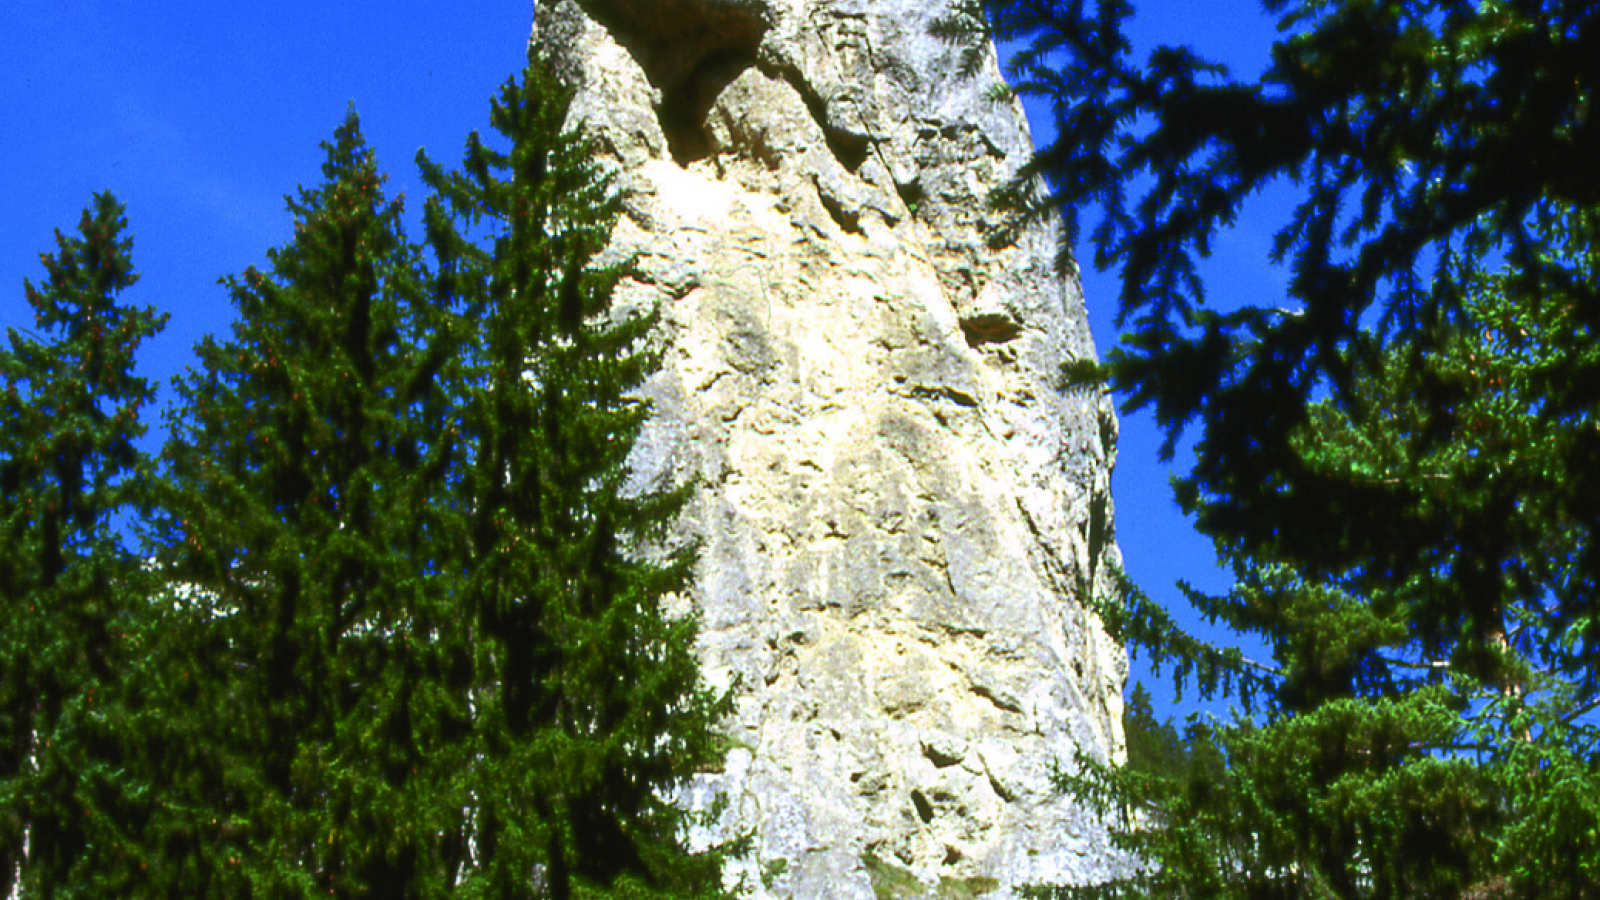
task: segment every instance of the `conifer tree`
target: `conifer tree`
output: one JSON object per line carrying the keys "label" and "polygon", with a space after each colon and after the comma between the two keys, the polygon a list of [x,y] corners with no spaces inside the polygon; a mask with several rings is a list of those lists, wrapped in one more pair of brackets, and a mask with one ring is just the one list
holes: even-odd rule
{"label": "conifer tree", "polygon": [[468,459],[455,504],[466,543],[460,609],[474,631],[475,758],[468,832],[474,853],[465,893],[493,897],[704,896],[720,890],[717,857],[684,852],[685,817],[666,798],[681,779],[716,756],[713,722],[721,708],[699,682],[694,620],[666,617],[662,599],[686,587],[693,555],[686,550],[649,552],[682,506],[689,486],[633,485],[628,460],[649,409],[637,392],[658,361],[647,345],[653,317],[617,313],[612,296],[627,266],[603,255],[618,216],[619,200],[579,134],[564,127],[570,96],[536,61],[502,88],[490,112],[504,150],[470,137],[461,171],[450,172],[420,156],[426,179],[440,197],[427,208],[428,238],[439,260],[439,288],[479,329],[460,385],[457,429]]}
{"label": "conifer tree", "polygon": [[[1248,548],[1218,543],[1238,582],[1224,597],[1187,592],[1202,613],[1259,638],[1274,652],[1271,663],[1254,663],[1191,640],[1130,584],[1128,602],[1101,605],[1112,629],[1177,670],[1242,701],[1252,714],[1211,728],[1196,722],[1165,766],[1134,765],[1134,741],[1152,728],[1130,729],[1130,766],[1119,771],[1080,759],[1087,773],[1067,780],[1072,790],[1118,816],[1122,844],[1144,861],[1143,872],[1112,887],[1063,892],[1066,896],[1235,897],[1585,897],[1600,892],[1600,722],[1596,722],[1591,650],[1557,599],[1575,577],[1586,530],[1568,521],[1559,498],[1574,443],[1590,440],[1591,418],[1552,416],[1537,390],[1521,392],[1597,354],[1573,304],[1520,297],[1517,278],[1468,270],[1453,273],[1469,296],[1462,317],[1388,349],[1378,373],[1357,385],[1358,406],[1323,399],[1289,441],[1306,473],[1364,498],[1372,509],[1338,523],[1341,545],[1324,551],[1337,564],[1313,568],[1294,553],[1295,539]],[[1498,612],[1505,630],[1462,638],[1436,619],[1438,608],[1468,606],[1453,577],[1459,567],[1481,565],[1474,541],[1443,541],[1480,515],[1497,516],[1510,536],[1495,567],[1512,602]],[[1567,265],[1589,265],[1596,217],[1576,216],[1552,227],[1549,242]],[[1447,383],[1455,395],[1452,418],[1441,424],[1423,399]],[[1427,566],[1401,564],[1419,543],[1438,547]]]}
{"label": "conifer tree", "polygon": [[296,238],[269,256],[273,269],[227,280],[240,314],[231,342],[200,345],[201,368],[180,385],[184,403],[166,453],[174,480],[164,527],[164,576],[172,581],[183,679],[172,692],[186,708],[187,750],[175,764],[164,831],[175,862],[160,874],[170,890],[195,895],[465,897],[706,896],[720,891],[718,857],[684,852],[685,818],[667,799],[686,774],[714,760],[717,701],[700,686],[692,620],[666,617],[661,601],[687,583],[690,553],[654,550],[689,488],[633,487],[626,459],[649,409],[635,394],[656,360],[646,349],[650,318],[609,318],[611,293],[624,268],[600,262],[618,206],[576,134],[562,131],[566,95],[534,70],[504,89],[491,114],[512,150],[504,155],[471,138],[464,175],[424,163],[429,182],[441,192],[425,213],[438,270],[430,273],[404,235],[352,116],[329,146],[324,185],[295,199]]}
{"label": "conifer tree", "polygon": [[179,384],[183,402],[166,453],[174,483],[165,530],[166,575],[189,615],[184,624],[189,681],[186,726],[194,741],[170,803],[190,821],[172,826],[172,889],[195,896],[434,897],[448,895],[466,858],[458,836],[470,717],[465,690],[471,657],[446,569],[450,555],[443,515],[454,450],[445,427],[449,400],[442,390],[456,355],[451,318],[432,304],[418,248],[404,241],[400,201],[385,198],[380,173],[351,112],[327,149],[323,183],[290,199],[295,238],[269,255],[270,269],[225,280],[239,314],[231,340],[199,344],[200,367]]}
{"label": "conifer tree", "polygon": [[[132,282],[119,208],[108,196],[48,265],[51,289],[29,292],[45,326],[68,332],[55,346],[17,338],[2,356],[12,428],[0,441],[0,481],[8,500],[0,574],[5,597],[1,843],[8,868],[33,893],[222,897],[688,897],[720,894],[719,856],[685,852],[686,816],[668,801],[685,776],[717,758],[714,720],[726,707],[700,685],[692,620],[666,616],[663,599],[686,586],[693,551],[671,549],[665,533],[690,487],[636,484],[627,462],[649,408],[637,394],[657,359],[647,347],[652,318],[614,314],[610,296],[627,267],[602,260],[619,206],[577,134],[562,130],[568,97],[535,66],[503,90],[491,113],[510,153],[470,140],[463,174],[424,165],[439,194],[426,213],[437,273],[407,241],[353,113],[326,147],[323,184],[290,200],[296,236],[268,256],[271,268],[224,280],[240,316],[229,341],[203,340],[198,368],[179,381],[163,481],[130,445],[149,388],[129,374],[133,348],[160,325],[151,312],[121,310],[111,298]],[[155,565],[119,550],[106,517],[127,508],[154,516]]]}
{"label": "conifer tree", "polygon": [[[1247,717],[1192,733],[1191,749],[1216,763],[1165,775],[1088,766],[1071,788],[1127,815],[1123,840],[1149,864],[1141,877],[1074,895],[1290,897],[1600,897],[1600,757],[1595,712],[1600,695],[1597,522],[1600,284],[1600,181],[1587,161],[1600,151],[1594,100],[1600,9],[1589,3],[1503,0],[1263,0],[1281,24],[1266,71],[1241,79],[1178,45],[1136,59],[1127,36],[1133,3],[970,0],[941,26],[948,36],[989,30],[1016,49],[1007,67],[1017,90],[1051,105],[1057,134],[996,200],[1027,222],[1062,212],[1071,236],[1084,209],[1103,212],[1091,235],[1097,267],[1120,269],[1123,339],[1104,366],[1078,366],[1068,382],[1107,381],[1166,428],[1168,454],[1190,424],[1200,433],[1194,464],[1177,497],[1236,573],[1236,589],[1221,598],[1187,592],[1203,614],[1264,639],[1275,658],[1258,662],[1191,639],[1132,585],[1101,609],[1112,629],[1179,672],[1246,705]],[[1198,261],[1256,193],[1272,186],[1296,197],[1277,225],[1270,260],[1289,270],[1285,296],[1231,298],[1234,309],[1211,309]]]}
{"label": "conifer tree", "polygon": [[0,568],[0,892],[20,889],[30,897],[78,896],[88,886],[108,895],[137,884],[139,830],[151,811],[132,722],[139,717],[144,686],[127,676],[138,665],[140,637],[147,629],[149,579],[116,532],[118,518],[148,508],[153,464],[135,445],[144,430],[139,411],[154,398],[150,384],[134,374],[134,355],[143,341],[158,333],[166,320],[151,309],[125,306],[118,296],[136,282],[122,205],[103,192],[83,214],[75,237],[56,233],[56,252],[40,255],[48,276],[42,285],[24,284],[40,335],[9,329],[9,349],[0,350]]}

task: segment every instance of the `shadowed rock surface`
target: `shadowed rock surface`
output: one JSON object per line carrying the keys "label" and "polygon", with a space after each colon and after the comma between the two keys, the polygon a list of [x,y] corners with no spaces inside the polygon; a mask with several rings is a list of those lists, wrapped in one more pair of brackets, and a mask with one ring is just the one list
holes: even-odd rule
{"label": "shadowed rock surface", "polygon": [[704,775],[682,799],[705,808],[720,793],[728,807],[700,839],[753,834],[752,855],[734,868],[756,897],[980,896],[1031,882],[1098,881],[1113,863],[1102,827],[1051,788],[1049,770],[1081,748],[1100,758],[1118,756],[1125,659],[1076,600],[1114,555],[1107,490],[1117,428],[1107,398],[1059,388],[1061,364],[1094,355],[1079,288],[1053,274],[1056,235],[1044,226],[1001,248],[987,245],[985,196],[1024,161],[1031,147],[1020,107],[985,98],[999,78],[992,56],[976,78],[960,77],[957,52],[927,34],[942,0],[559,0],[540,4],[534,41],[579,91],[572,114],[594,130],[628,197],[617,249],[640,254],[641,276],[625,290],[624,306],[660,308],[666,367],[649,387],[657,414],[634,462],[641,480],[698,473],[705,483],[682,530],[704,542],[696,592],[683,602],[703,617],[701,653],[709,680],[736,690],[726,770]]}

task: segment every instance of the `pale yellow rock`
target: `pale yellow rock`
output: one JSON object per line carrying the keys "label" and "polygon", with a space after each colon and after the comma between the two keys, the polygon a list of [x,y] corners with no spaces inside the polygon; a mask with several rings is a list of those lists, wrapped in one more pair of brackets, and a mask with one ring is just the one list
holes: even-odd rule
{"label": "pale yellow rock", "polygon": [[1051,787],[1050,770],[1080,749],[1100,759],[1118,756],[1125,658],[1078,603],[1080,586],[1104,579],[1113,554],[1107,493],[1116,426],[1106,398],[1058,388],[1061,364],[1094,354],[1078,286],[1054,275],[1055,233],[1042,226],[1008,247],[988,247],[986,195],[1023,162],[1031,146],[1019,107],[985,98],[998,76],[992,57],[977,78],[958,77],[955,52],[927,34],[938,0],[560,0],[540,4],[535,41],[578,89],[573,116],[593,130],[628,199],[616,252],[638,254],[642,276],[624,290],[624,308],[659,308],[666,367],[648,389],[657,413],[633,462],[640,480],[700,477],[704,485],[682,528],[704,544],[691,608],[702,617],[701,655],[708,681],[735,689],[729,763],[685,790],[683,802],[704,807],[720,792],[728,809],[697,841],[752,833],[754,853],[731,870],[754,897],[873,898],[869,859],[935,887],[943,880],[1006,892],[1023,883],[1099,880],[1114,864],[1103,829]]}

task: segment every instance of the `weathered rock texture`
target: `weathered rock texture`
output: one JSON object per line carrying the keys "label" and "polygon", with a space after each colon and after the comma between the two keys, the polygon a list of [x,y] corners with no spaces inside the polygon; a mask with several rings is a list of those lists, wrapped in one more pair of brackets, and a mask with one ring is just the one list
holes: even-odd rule
{"label": "weathered rock texture", "polygon": [[985,98],[999,76],[992,59],[976,78],[958,74],[958,53],[928,35],[943,0],[546,0],[538,11],[535,41],[579,90],[573,114],[594,129],[629,198],[617,246],[640,255],[643,276],[627,290],[627,302],[661,308],[667,367],[650,388],[659,414],[636,461],[642,478],[700,472],[705,485],[684,529],[704,540],[694,607],[703,618],[702,658],[711,681],[736,690],[726,771],[708,774],[684,802],[704,804],[719,791],[729,803],[713,833],[754,835],[752,855],[738,870],[755,895],[806,898],[905,897],[914,877],[936,895],[967,896],[1036,881],[1095,881],[1110,863],[1102,829],[1050,786],[1050,769],[1082,748],[1101,759],[1119,753],[1124,658],[1075,599],[1103,573],[1110,546],[1107,489],[1116,425],[1103,397],[1058,388],[1061,364],[1094,354],[1078,289],[1053,275],[1055,236],[1044,227],[998,249],[986,244],[984,197],[1023,161],[1031,146],[1020,108]]}

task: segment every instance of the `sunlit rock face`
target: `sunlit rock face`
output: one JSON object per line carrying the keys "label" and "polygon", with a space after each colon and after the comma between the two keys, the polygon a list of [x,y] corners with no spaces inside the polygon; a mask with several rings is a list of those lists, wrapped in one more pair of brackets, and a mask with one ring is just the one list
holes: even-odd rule
{"label": "sunlit rock face", "polygon": [[640,276],[623,291],[624,306],[659,308],[666,366],[648,389],[657,412],[634,461],[639,479],[699,477],[703,485],[682,530],[703,543],[695,592],[683,602],[701,617],[704,672],[736,697],[726,769],[702,775],[682,801],[705,808],[720,794],[727,806],[695,839],[751,835],[751,851],[732,871],[756,897],[869,899],[925,885],[931,896],[972,896],[1033,882],[1097,881],[1111,863],[1103,828],[1052,788],[1050,770],[1081,750],[1100,759],[1118,756],[1124,657],[1077,601],[1114,560],[1107,490],[1117,428],[1106,398],[1061,386],[1061,365],[1094,354],[1078,285],[1055,274],[1056,234],[1045,226],[991,247],[985,197],[1023,162],[1032,145],[1019,106],[989,98],[999,77],[991,52],[976,77],[961,76],[958,52],[928,34],[944,0],[546,0],[539,8],[534,41],[578,91],[572,115],[589,125],[628,198],[616,248],[639,255]]}

